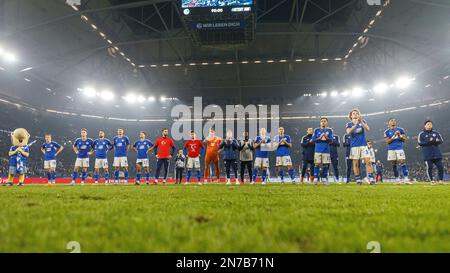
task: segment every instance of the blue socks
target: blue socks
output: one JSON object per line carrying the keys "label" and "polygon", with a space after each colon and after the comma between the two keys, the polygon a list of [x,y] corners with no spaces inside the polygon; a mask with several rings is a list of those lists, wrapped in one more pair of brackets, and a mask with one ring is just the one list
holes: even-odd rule
{"label": "blue socks", "polygon": [[81,180],[82,178],[82,182],[86,182],[85,181],[87,174],[84,170],[82,173]]}
{"label": "blue socks", "polygon": [[140,172],[136,174],[136,183],[140,183],[142,174]]}
{"label": "blue socks", "polygon": [[124,173],[124,179],[127,180],[128,180],[129,174],[128,170],[127,169]]}
{"label": "blue socks", "polygon": [[150,180],[150,173],[148,172],[145,173],[145,178],[148,183]]}
{"label": "blue socks", "polygon": [[109,180],[109,173],[107,172],[104,174],[105,178],[105,182],[108,182]]}
{"label": "blue socks", "polygon": [[49,184],[52,180],[52,173],[50,172],[47,173],[47,177]]}
{"label": "blue socks", "polygon": [[76,181],[76,180],[78,176],[78,172],[73,172],[72,181]]}
{"label": "blue socks", "polygon": [[408,173],[408,169],[406,163],[405,163],[401,166],[403,174],[404,177],[408,177],[409,171]]}
{"label": "blue socks", "polygon": [[99,174],[97,172],[96,174],[95,172],[94,177],[95,182],[98,182],[99,178]]}
{"label": "blue socks", "polygon": [[191,170],[188,170],[187,173],[186,177],[187,181],[187,183],[189,183],[191,178],[191,172],[192,174]]}
{"label": "blue socks", "polygon": [[114,172],[114,176],[116,181],[118,181],[119,175],[119,171],[118,170]]}
{"label": "blue socks", "polygon": [[258,169],[255,168],[253,171],[252,177],[253,175],[253,181],[256,181],[256,179],[258,175]]}
{"label": "blue socks", "polygon": [[262,175],[262,182],[265,182],[267,177],[267,170],[263,170]]}
{"label": "blue socks", "polygon": [[199,183],[201,179],[201,174],[200,170],[197,170],[197,177]]}
{"label": "blue socks", "polygon": [[52,180],[55,184],[56,180],[56,172],[53,172],[52,175]]}
{"label": "blue socks", "polygon": [[294,171],[293,169],[289,169],[288,172],[290,177],[293,182],[295,178]]}
{"label": "blue socks", "polygon": [[314,179],[319,179],[320,175],[320,168],[319,166],[315,166],[314,169]]}

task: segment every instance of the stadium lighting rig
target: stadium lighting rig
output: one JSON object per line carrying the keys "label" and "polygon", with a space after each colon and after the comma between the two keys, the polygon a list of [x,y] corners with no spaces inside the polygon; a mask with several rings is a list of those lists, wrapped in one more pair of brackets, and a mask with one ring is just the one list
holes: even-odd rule
{"label": "stadium lighting rig", "polygon": [[[99,30],[98,26],[93,23],[90,22],[90,18],[85,15],[81,15],[80,17],[82,21],[89,25],[92,28],[93,32],[97,32],[98,30],[98,34],[102,40],[106,41],[107,44],[114,50],[120,54],[123,58],[125,60],[133,67],[137,67],[136,66],[135,62],[130,59],[124,52],[120,50],[120,48],[116,46],[111,46],[115,43],[108,36],[107,34]],[[66,2],[72,9],[78,12],[80,8],[70,3],[72,2]]]}
{"label": "stadium lighting rig", "polygon": [[105,90],[100,93],[100,97],[105,101],[110,101],[114,100],[115,96],[116,95],[112,92],[108,90]]}
{"label": "stadium lighting rig", "polygon": [[[285,58],[281,59],[269,59],[264,60],[260,59],[255,59],[251,60],[249,59],[238,61],[231,61],[218,60],[206,61],[190,62],[185,64],[177,63],[150,64],[141,64],[136,66],[141,69],[146,68],[158,68],[177,67],[200,66],[206,66],[211,64],[216,65],[231,65],[236,63],[245,65],[250,64],[275,64],[294,63],[303,62],[303,59],[289,59]],[[342,61],[344,58],[311,58],[307,59],[304,59],[311,63],[315,62],[322,63],[336,61]]]}
{"label": "stadium lighting rig", "polygon": [[383,4],[379,10],[377,12],[374,17],[370,20],[368,24],[363,31],[363,35],[359,36],[356,41],[353,45],[348,51],[349,52],[345,55],[344,59],[348,59],[355,50],[357,49],[358,45],[366,43],[365,36],[364,34],[368,33],[371,28],[373,28],[376,23],[382,16],[386,8],[392,2],[389,0],[385,0]]}
{"label": "stadium lighting rig", "polygon": [[3,59],[5,62],[10,63],[16,63],[18,60],[16,55],[10,51],[0,46],[0,59]]}
{"label": "stadium lighting rig", "polygon": [[137,103],[138,99],[137,95],[134,94],[134,93],[130,93],[125,96],[121,98],[125,99],[124,100],[130,104],[134,104]]}
{"label": "stadium lighting rig", "polygon": [[358,87],[355,87],[353,88],[351,93],[352,97],[359,97],[363,95],[364,91],[362,88]]}
{"label": "stadium lighting rig", "polygon": [[380,84],[375,85],[374,89],[373,89],[376,94],[383,94],[388,90],[389,86],[387,84],[383,83],[378,83]]}
{"label": "stadium lighting rig", "polygon": [[[390,89],[397,89],[401,91],[406,91],[413,83],[416,79],[413,77],[403,76],[398,78],[395,82],[391,84],[387,84],[384,82],[380,82],[370,89],[368,88],[362,88],[356,85],[351,91],[345,90],[340,93],[336,89],[330,92],[322,91],[316,94],[317,97],[328,97],[326,96],[335,97],[346,97],[351,96],[355,98],[361,97],[365,93],[373,93],[377,95],[382,95],[386,93]],[[432,86],[431,84],[426,84],[423,88],[428,88]],[[450,79],[450,75],[443,77],[443,80]],[[311,96],[308,92],[303,94],[304,97]],[[399,94],[402,95],[406,93],[404,92]]]}
{"label": "stadium lighting rig", "polygon": [[395,87],[401,90],[405,90],[406,89],[411,85],[414,80],[413,78],[406,77],[402,77],[398,79],[397,79],[395,83]]}

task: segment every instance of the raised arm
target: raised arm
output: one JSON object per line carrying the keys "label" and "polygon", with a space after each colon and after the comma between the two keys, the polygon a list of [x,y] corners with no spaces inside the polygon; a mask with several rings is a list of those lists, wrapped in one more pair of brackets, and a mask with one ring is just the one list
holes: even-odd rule
{"label": "raised arm", "polygon": [[361,119],[360,121],[361,125],[366,131],[370,131],[370,128],[366,122],[366,121]]}

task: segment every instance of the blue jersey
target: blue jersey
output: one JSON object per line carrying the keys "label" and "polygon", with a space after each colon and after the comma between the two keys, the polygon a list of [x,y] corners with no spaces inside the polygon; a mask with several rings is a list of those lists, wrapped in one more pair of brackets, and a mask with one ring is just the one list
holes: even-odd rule
{"label": "blue jersey", "polygon": [[[278,157],[289,156],[290,154],[290,148],[285,144],[279,144],[277,149],[276,152],[276,156]],[[291,139],[290,136],[287,135],[279,136],[280,135],[276,136],[274,141],[278,143],[283,139],[288,143],[290,144],[291,143]]]}
{"label": "blue jersey", "polygon": [[126,157],[127,155],[127,147],[130,143],[129,138],[126,136],[124,136],[120,138],[117,136],[115,136],[113,141],[115,149],[115,157]]}
{"label": "blue jersey", "polygon": [[[315,128],[312,140],[316,143],[315,146],[315,153],[330,153],[330,144],[333,139],[333,133],[331,129],[329,128],[322,129],[320,128]],[[323,137],[320,136],[323,134],[327,135],[327,138]]]}
{"label": "blue jersey", "polygon": [[44,149],[44,160],[47,161],[52,160],[56,160],[56,152],[60,149],[61,145],[53,141],[49,143],[44,143],[42,146],[43,151]]}
{"label": "blue jersey", "polygon": [[[14,155],[10,157],[9,164],[9,166],[13,167],[17,167],[17,158],[18,154],[14,154]],[[27,146],[25,146],[21,148],[24,152],[29,153],[29,147]],[[16,151],[18,148],[18,146],[12,146],[10,149],[11,152]],[[26,157],[24,157],[22,158],[23,166],[26,166]]]}
{"label": "blue jersey", "polygon": [[95,151],[95,158],[98,159],[106,159],[107,157],[107,152],[112,149],[113,146],[110,140],[108,139],[96,139],[93,144],[93,148]]}
{"label": "blue jersey", "polygon": [[[350,143],[351,147],[358,147],[367,146],[367,141],[365,133],[365,129],[363,128],[361,124],[358,124],[354,131],[350,134]],[[353,122],[348,122],[346,128],[349,129],[347,128],[351,128],[355,125]],[[367,124],[368,123],[364,120],[365,123]]]}
{"label": "blue jersey", "polygon": [[[257,149],[256,147],[255,157],[258,158],[267,158],[269,157],[268,152],[261,149],[261,147],[260,145]],[[265,138],[258,136],[257,138],[256,136],[255,143],[257,144],[261,144],[264,139],[265,141],[265,143],[271,143],[271,141],[270,137],[265,136],[267,137],[263,137]]]}
{"label": "blue jersey", "polygon": [[154,144],[149,140],[145,139],[143,140],[139,140],[134,143],[133,147],[137,149],[137,159],[148,159],[148,153],[147,153],[150,148],[154,146]]}
{"label": "blue jersey", "polygon": [[[396,136],[393,141],[389,144],[388,145],[388,150],[402,150],[403,148],[403,140],[400,139],[400,136]],[[403,135],[405,134],[405,130],[403,128],[397,127],[393,129],[389,129],[384,132],[384,138],[386,139],[390,139],[394,136],[397,131],[401,134],[399,135]]]}
{"label": "blue jersey", "polygon": [[91,152],[94,141],[92,139],[88,138],[85,140],[80,139],[82,138],[78,138],[73,145],[78,151],[78,153],[77,158],[84,159],[82,158],[87,158],[89,157],[88,153]]}

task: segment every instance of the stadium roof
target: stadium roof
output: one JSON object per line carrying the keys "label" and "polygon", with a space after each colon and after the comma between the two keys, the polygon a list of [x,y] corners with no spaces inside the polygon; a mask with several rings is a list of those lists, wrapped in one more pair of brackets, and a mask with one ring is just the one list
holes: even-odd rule
{"label": "stadium roof", "polygon": [[32,100],[44,106],[53,100],[59,103],[63,98],[69,103],[77,96],[77,88],[92,86],[124,94],[130,90],[148,97],[166,96],[191,102],[194,95],[229,103],[250,103],[260,99],[291,101],[297,100],[305,94],[313,94],[335,90],[341,92],[356,85],[372,85],[379,81],[394,82],[397,76],[406,74],[421,79],[421,91],[429,83],[435,83],[450,73],[448,45],[450,38],[446,33],[449,23],[449,4],[445,1],[424,1],[414,0],[381,1],[383,5],[368,5],[366,0],[257,0],[255,38],[245,46],[197,46],[183,21],[178,1],[162,0],[133,1],[129,0],[113,0],[83,1],[81,6],[71,7],[62,0],[32,0],[27,1],[3,1],[0,10],[0,46],[14,52],[19,60],[14,64],[0,63],[2,79],[9,82],[0,92],[6,95],[26,99],[29,93],[21,95],[18,85],[11,83],[12,79],[29,82],[36,90]]}

